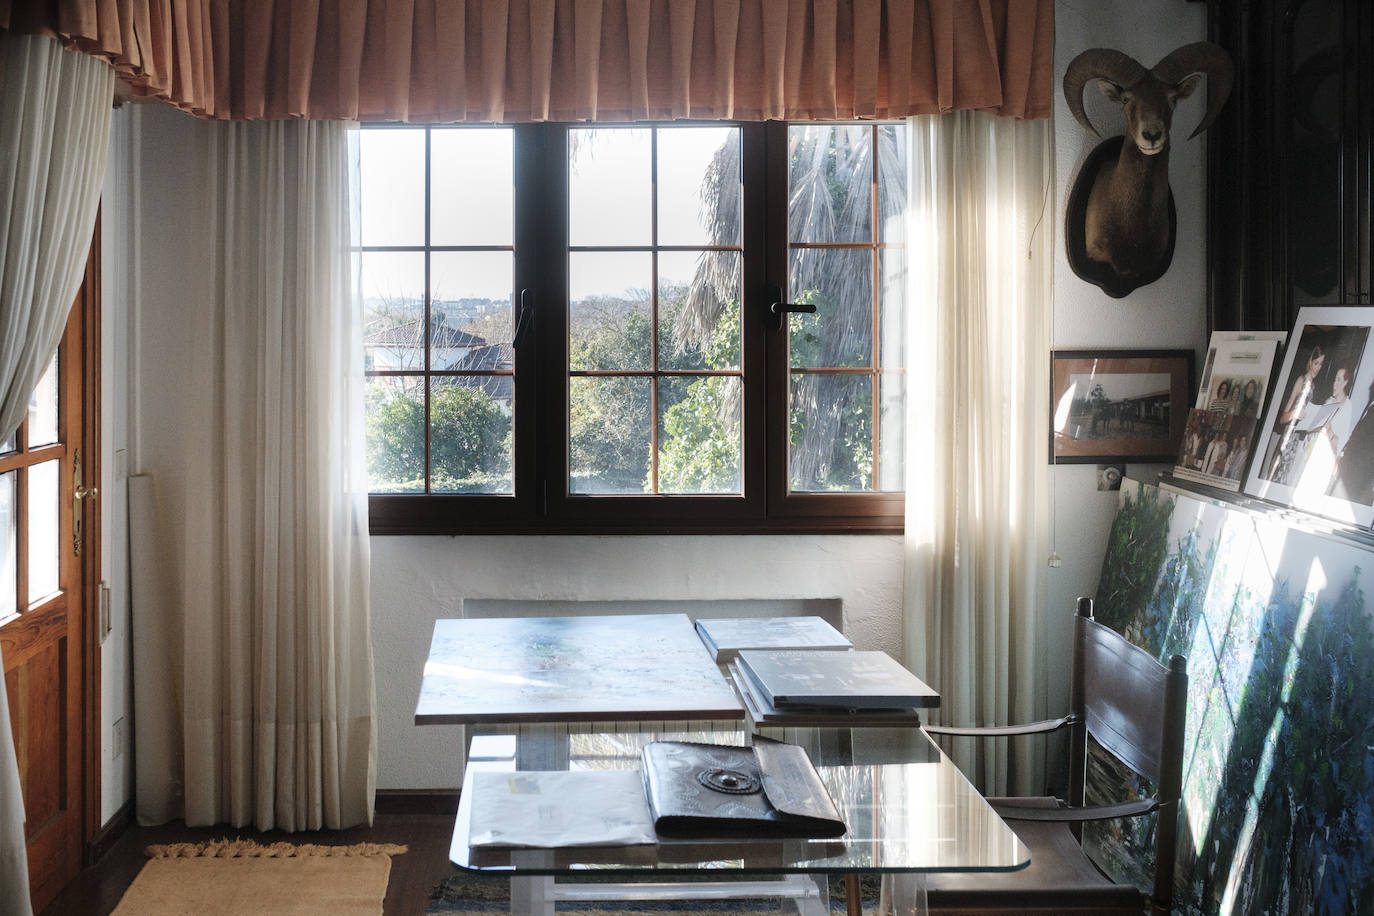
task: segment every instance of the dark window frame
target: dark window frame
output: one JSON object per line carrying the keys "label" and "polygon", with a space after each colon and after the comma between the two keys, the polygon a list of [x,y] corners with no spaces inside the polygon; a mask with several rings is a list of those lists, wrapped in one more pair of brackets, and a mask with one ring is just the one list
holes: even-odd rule
{"label": "dark window frame", "polygon": [[[514,495],[464,494],[371,494],[369,500],[372,535],[621,534],[899,533],[903,530],[904,493],[789,493],[787,475],[787,333],[767,327],[772,287],[784,287],[787,271],[788,123],[740,122],[744,213],[742,330],[744,393],[742,495],[574,495],[567,492],[568,343],[567,334],[568,232],[567,131],[576,128],[649,125],[524,124],[514,126],[515,174],[515,299],[511,321],[518,321],[521,296],[533,305],[534,320],[515,348]],[[362,129],[397,129],[392,124]]]}

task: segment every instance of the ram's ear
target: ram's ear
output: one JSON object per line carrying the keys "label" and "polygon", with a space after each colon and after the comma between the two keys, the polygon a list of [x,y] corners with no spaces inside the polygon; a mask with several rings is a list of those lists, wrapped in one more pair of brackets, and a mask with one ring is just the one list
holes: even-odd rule
{"label": "ram's ear", "polygon": [[1110,100],[1115,103],[1124,105],[1127,100],[1125,90],[1119,85],[1109,80],[1103,79],[1098,79],[1096,83],[1100,91]]}
{"label": "ram's ear", "polygon": [[1201,82],[1202,74],[1196,73],[1187,77],[1178,83],[1172,88],[1172,92],[1177,99],[1181,99],[1189,97]]}

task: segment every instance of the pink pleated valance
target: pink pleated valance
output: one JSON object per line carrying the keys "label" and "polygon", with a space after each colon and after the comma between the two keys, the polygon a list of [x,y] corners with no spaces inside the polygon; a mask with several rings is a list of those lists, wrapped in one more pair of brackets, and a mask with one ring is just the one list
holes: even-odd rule
{"label": "pink pleated valance", "polygon": [[1052,94],[1054,0],[393,0],[0,0],[0,28],[55,35],[72,47],[108,58],[137,94],[161,98],[197,115],[216,119],[305,118],[416,122],[581,120],[890,118],[971,108],[1019,118],[1047,118]]}

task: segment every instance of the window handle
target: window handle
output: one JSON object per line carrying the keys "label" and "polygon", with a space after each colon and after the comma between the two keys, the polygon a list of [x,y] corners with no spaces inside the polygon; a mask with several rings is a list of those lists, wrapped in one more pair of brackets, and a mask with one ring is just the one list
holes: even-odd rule
{"label": "window handle", "polygon": [[512,346],[517,349],[522,341],[524,334],[532,323],[534,318],[533,295],[529,289],[521,289],[520,294],[520,309],[512,340]]}
{"label": "window handle", "polygon": [[775,286],[770,286],[768,290],[770,303],[766,320],[771,329],[780,329],[783,324],[783,315],[790,313],[814,313],[818,310],[814,303],[790,303],[783,301],[782,288]]}

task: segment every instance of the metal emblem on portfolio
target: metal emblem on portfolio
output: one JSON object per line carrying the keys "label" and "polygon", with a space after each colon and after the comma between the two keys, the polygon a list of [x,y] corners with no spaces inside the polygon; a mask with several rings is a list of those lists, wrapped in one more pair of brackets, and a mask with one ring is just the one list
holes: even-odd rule
{"label": "metal emblem on portfolio", "polygon": [[752,794],[760,791],[762,787],[761,780],[753,775],[741,771],[718,767],[699,771],[695,774],[697,779],[703,786],[716,791],[729,794]]}

